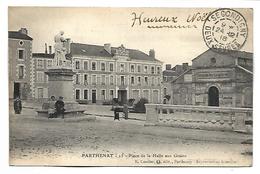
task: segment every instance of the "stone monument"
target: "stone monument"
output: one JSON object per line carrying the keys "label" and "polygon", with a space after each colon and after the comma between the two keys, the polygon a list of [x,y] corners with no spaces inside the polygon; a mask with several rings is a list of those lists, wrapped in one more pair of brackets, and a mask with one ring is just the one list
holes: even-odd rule
{"label": "stone monument", "polygon": [[[81,115],[83,115],[84,109],[81,108],[79,104],[75,101],[74,97],[73,86],[73,76],[75,73],[72,69],[72,60],[67,60],[65,55],[70,53],[68,51],[70,39],[69,38],[65,39],[64,36],[63,38],[64,32],[62,31],[54,37],[55,45],[54,44],[55,52],[53,66],[49,68],[47,72],[45,72],[48,76],[48,95],[49,99],[53,98],[58,99],[59,97],[63,97],[63,100],[65,104],[65,110],[64,117],[75,117]],[[49,109],[54,107],[55,105],[55,101],[51,100],[46,102],[42,104],[42,109],[37,111],[38,112],[38,116],[41,116],[48,117],[48,111]]]}

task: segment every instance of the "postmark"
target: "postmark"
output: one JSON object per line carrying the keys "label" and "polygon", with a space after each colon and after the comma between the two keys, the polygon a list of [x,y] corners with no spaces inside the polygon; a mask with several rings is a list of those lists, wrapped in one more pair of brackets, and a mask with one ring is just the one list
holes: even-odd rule
{"label": "postmark", "polygon": [[236,51],[241,49],[245,43],[247,39],[248,33],[248,29],[247,22],[242,14],[235,10],[227,8],[222,8],[216,10],[209,14],[203,25],[202,32],[204,40],[207,46],[211,49],[215,51],[221,52]]}

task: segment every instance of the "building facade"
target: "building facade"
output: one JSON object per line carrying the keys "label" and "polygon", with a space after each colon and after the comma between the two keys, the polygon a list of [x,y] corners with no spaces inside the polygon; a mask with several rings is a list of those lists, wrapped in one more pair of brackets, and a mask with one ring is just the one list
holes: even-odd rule
{"label": "building facade", "polygon": [[9,31],[8,34],[8,45],[9,47],[8,51],[9,79],[9,98],[12,99],[18,97],[22,99],[27,99],[32,98],[31,93],[33,86],[31,86],[32,75],[31,73],[33,72],[32,67],[32,43],[33,39],[29,36],[28,37],[28,32],[26,28],[22,28],[18,31]]}
{"label": "building facade", "polygon": [[253,107],[253,54],[246,52],[234,51],[226,54],[215,52],[211,50],[208,50],[192,60],[192,67],[188,70],[176,78],[172,83],[172,104],[183,105],[198,105],[211,106],[234,107]]}
{"label": "building facade", "polygon": [[166,64],[165,69],[162,73],[163,73],[162,91],[162,95],[163,103],[166,104],[171,104],[173,102],[172,93],[173,89],[172,88],[172,81],[174,80],[180,75],[192,67],[187,63],[183,63],[182,65],[176,65],[173,67],[172,68],[171,64]]}
{"label": "building facade", "polygon": [[[151,103],[161,103],[161,92],[162,70],[162,63],[156,59],[154,50],[150,50],[149,55],[146,54],[138,50],[127,49],[122,45],[118,47],[111,47],[110,44],[104,44],[104,46],[92,45],[76,43],[70,43],[70,52],[67,56],[67,58],[72,60],[73,71],[77,74],[74,75],[74,96],[77,101],[92,103],[101,103],[112,100],[114,98],[118,98],[120,102],[124,103],[129,99],[135,99],[136,102],[141,98],[146,98]],[[44,52],[46,53],[33,53],[33,60],[35,78],[33,96],[38,99],[44,99],[48,98],[48,78],[45,73],[52,64],[54,58],[54,54]]]}

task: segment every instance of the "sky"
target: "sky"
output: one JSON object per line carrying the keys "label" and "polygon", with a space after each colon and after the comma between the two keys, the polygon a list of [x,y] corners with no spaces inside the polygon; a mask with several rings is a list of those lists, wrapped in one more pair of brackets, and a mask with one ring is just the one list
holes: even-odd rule
{"label": "sky", "polygon": [[[44,44],[54,45],[54,36],[61,30],[65,32],[65,37],[71,38],[72,42],[99,45],[103,45],[110,42],[112,47],[117,47],[122,44],[127,48],[140,50],[148,54],[150,49],[154,49],[156,57],[165,64],[170,64],[175,65],[187,62],[191,65],[191,60],[208,49],[204,41],[202,34],[203,21],[199,18],[216,9],[203,8],[205,9],[179,8],[96,8],[42,7],[9,7],[8,12],[8,31],[16,31],[23,27],[27,28],[30,36],[33,38],[33,52],[44,52]],[[248,37],[241,51],[253,52],[253,11],[249,9],[236,9],[245,17],[248,27]],[[146,26],[163,26],[161,25],[182,26],[191,26],[191,28],[163,28],[151,29]],[[149,18],[157,17],[158,20],[161,17],[168,18],[170,22],[144,22],[143,20]],[[191,23],[186,21],[197,14],[197,18]],[[136,18],[141,17],[141,25],[139,25],[139,19],[133,20],[135,16],[136,13]]]}

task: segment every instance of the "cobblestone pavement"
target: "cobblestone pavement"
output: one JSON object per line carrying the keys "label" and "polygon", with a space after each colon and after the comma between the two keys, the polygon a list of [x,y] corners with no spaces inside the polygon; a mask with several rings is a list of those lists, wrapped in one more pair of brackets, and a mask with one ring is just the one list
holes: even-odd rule
{"label": "cobblestone pavement", "polygon": [[[53,165],[57,164],[62,165],[132,165],[136,166],[141,165],[160,165],[189,166],[208,165],[212,166],[216,165],[227,166],[247,166],[252,164],[252,157],[250,154],[252,151],[252,145],[244,142],[253,137],[250,135],[232,132],[211,131],[165,127],[151,127],[144,126],[144,121],[137,120],[133,119],[127,120],[114,121],[112,117],[107,117],[97,116],[95,121],[67,122],[61,119],[40,119],[36,117],[36,113],[31,109],[24,109],[22,115],[10,115],[10,164],[43,165]],[[107,155],[112,153],[112,156]]]}

